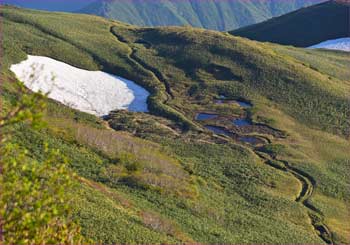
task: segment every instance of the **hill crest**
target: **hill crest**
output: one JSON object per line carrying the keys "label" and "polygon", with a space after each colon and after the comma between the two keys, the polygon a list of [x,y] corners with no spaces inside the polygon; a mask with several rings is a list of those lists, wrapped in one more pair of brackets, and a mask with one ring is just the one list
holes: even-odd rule
{"label": "hill crest", "polygon": [[226,0],[222,1],[200,0],[180,0],[176,1],[166,0],[153,0],[149,1],[143,0],[105,0],[101,1],[96,1],[82,9],[79,12],[90,14],[94,14],[132,24],[142,26],[181,26],[188,25],[201,28],[218,30],[223,31],[241,27],[260,22],[275,16],[278,16],[297,9],[325,1],[323,0],[291,0],[287,1],[271,0],[258,0],[250,1],[242,0],[238,1]]}
{"label": "hill crest", "polygon": [[279,17],[273,18],[264,22],[235,30],[230,32],[231,34],[259,41],[276,43],[286,45],[291,45],[299,47],[307,47],[329,40],[348,37],[350,36],[350,0],[332,0],[295,11],[291,13],[283,15]]}

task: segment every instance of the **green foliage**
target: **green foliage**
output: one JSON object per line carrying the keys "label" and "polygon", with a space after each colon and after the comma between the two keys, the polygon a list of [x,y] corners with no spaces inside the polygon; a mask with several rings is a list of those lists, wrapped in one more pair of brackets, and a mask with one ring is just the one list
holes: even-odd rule
{"label": "green foliage", "polygon": [[70,220],[69,196],[65,192],[70,190],[72,175],[67,169],[65,160],[60,155],[59,151],[49,150],[48,145],[42,145],[44,153],[48,156],[41,160],[33,159],[33,155],[26,149],[13,142],[13,137],[17,126],[23,124],[33,129],[38,129],[43,126],[42,117],[42,112],[45,108],[44,95],[37,93],[28,93],[23,84],[14,83],[12,88],[15,92],[17,96],[16,100],[10,101],[0,117],[0,127],[2,138],[0,145],[0,190],[1,194],[0,201],[0,240],[5,244],[41,244],[66,243],[73,244],[80,243],[82,239],[79,226]]}
{"label": "green foliage", "polygon": [[31,158],[26,151],[13,144],[8,143],[1,147],[1,160],[2,174],[0,179],[1,185],[1,191],[0,208],[3,225],[2,230],[5,244],[40,244],[44,243],[51,244],[65,243],[76,244],[81,241],[80,228],[69,220],[69,204],[67,196],[69,192],[71,184],[71,175],[67,169],[65,163],[59,155],[59,152],[52,151],[48,154],[51,156],[43,162],[39,162]]}
{"label": "green foliage", "polygon": [[119,156],[119,161],[123,163],[127,171],[132,172],[130,173],[138,171],[141,169],[141,165],[137,160],[135,156],[129,153],[124,153]]}
{"label": "green foliage", "polygon": [[[1,112],[6,114],[0,117],[0,128],[6,131],[8,130],[7,126],[12,126],[21,122],[25,122],[30,124],[34,128],[39,128],[43,126],[43,121],[41,120],[43,115],[42,111],[45,109],[45,104],[43,99],[45,95],[39,94],[41,93],[28,94],[26,89],[22,83],[17,83],[13,85],[19,96],[15,99],[11,100],[11,108],[6,108],[8,109]],[[5,132],[2,137],[6,138],[10,132]]]}

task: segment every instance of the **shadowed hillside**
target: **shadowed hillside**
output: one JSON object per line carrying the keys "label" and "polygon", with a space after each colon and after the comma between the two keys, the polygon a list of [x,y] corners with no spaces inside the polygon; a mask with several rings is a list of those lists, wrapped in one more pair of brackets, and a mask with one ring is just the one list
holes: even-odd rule
{"label": "shadowed hillside", "polygon": [[236,30],[230,32],[231,34],[248,38],[254,40],[261,41],[265,41],[287,45],[291,45],[299,47],[307,47],[328,40],[350,36],[350,8],[349,1],[346,0],[342,1],[330,1],[306,8],[301,9],[292,13],[284,15],[280,17],[274,18],[261,23]]}

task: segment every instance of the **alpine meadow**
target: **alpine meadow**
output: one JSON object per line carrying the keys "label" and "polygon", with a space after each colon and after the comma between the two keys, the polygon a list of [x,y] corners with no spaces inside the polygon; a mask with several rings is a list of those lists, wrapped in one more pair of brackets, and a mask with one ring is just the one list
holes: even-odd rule
{"label": "alpine meadow", "polygon": [[[348,38],[337,23],[343,20],[341,14],[326,31],[340,31],[335,37],[328,33],[322,36],[300,37],[298,32],[291,38],[279,31],[292,23],[311,23],[303,19],[317,8],[325,10],[312,21],[321,23],[327,8],[349,8],[345,0],[328,2],[304,8],[259,24],[228,32],[208,29],[231,30],[242,25],[230,25],[231,29],[221,26],[191,25],[151,27],[157,24],[137,22],[138,26],[98,16],[78,13],[51,12],[1,5],[1,103],[0,126],[1,135],[0,182],[0,241],[4,244],[350,244],[350,52],[339,50],[304,48],[334,38]],[[224,9],[224,2],[258,5],[256,1],[227,1],[213,1]],[[300,6],[309,6],[311,1],[300,1]],[[268,18],[257,13],[261,22]],[[153,5],[143,1],[154,12]],[[270,34],[275,30],[283,36]]]}

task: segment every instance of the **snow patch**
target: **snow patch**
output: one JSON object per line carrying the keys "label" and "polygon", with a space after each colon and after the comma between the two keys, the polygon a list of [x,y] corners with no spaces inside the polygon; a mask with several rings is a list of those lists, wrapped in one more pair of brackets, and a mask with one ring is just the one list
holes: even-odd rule
{"label": "snow patch", "polygon": [[316,45],[314,45],[308,48],[317,48],[337,50],[345,51],[350,52],[350,38],[340,38],[338,39],[330,40],[322,42]]}
{"label": "snow patch", "polygon": [[40,91],[44,93],[48,93],[48,97],[75,109],[98,116],[108,115],[110,111],[118,109],[125,109],[130,111],[147,112],[147,99],[150,93],[132,81],[100,71],[91,71],[80,69],[59,61],[46,57],[28,55],[28,59],[18,64],[12,65],[10,69],[15,73],[18,79],[24,83],[26,87],[35,92]]}

